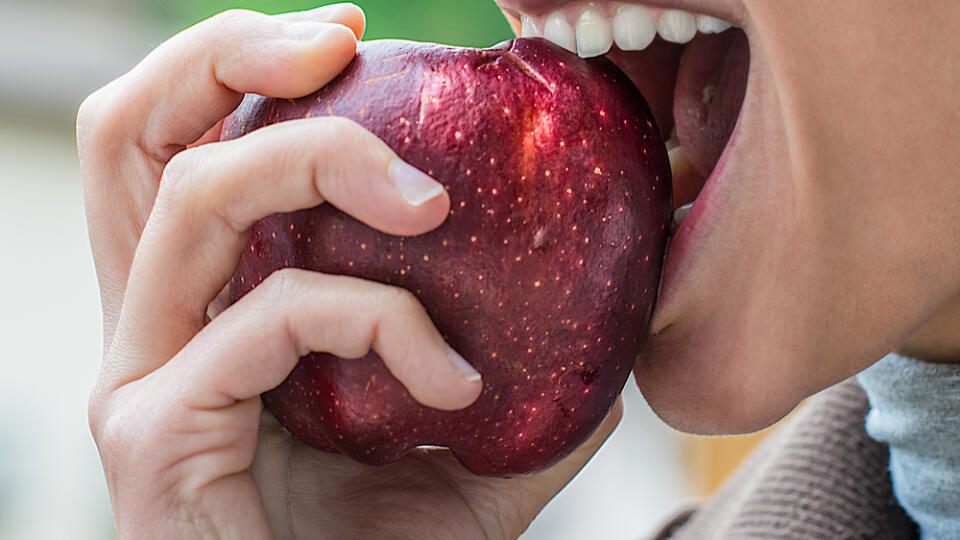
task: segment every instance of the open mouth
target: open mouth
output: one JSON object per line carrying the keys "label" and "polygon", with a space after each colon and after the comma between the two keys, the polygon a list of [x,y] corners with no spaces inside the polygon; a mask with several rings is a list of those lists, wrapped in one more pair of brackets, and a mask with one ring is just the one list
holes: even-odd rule
{"label": "open mouth", "polygon": [[698,195],[709,182],[734,133],[746,91],[750,57],[746,35],[742,30],[728,22],[713,16],[628,3],[610,2],[571,3],[529,0],[516,0],[502,7],[522,22],[522,37],[543,37],[585,58],[605,55],[626,73],[646,98],[668,147],[673,175],[674,204],[673,233],[677,232],[698,201]]}

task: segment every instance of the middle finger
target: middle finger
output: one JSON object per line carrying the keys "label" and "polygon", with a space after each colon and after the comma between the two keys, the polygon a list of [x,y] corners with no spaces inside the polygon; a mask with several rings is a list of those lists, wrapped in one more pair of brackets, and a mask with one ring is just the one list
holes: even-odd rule
{"label": "middle finger", "polygon": [[234,273],[248,238],[248,229],[258,220],[270,214],[309,208],[328,201],[359,220],[388,234],[419,235],[440,225],[449,211],[449,198],[440,184],[399,159],[389,147],[363,128],[347,119],[329,117],[285,122],[264,128],[234,141],[204,145],[179,154],[167,165],[154,206],[135,255],[115,343],[119,340],[137,361],[125,366],[106,366],[117,385],[147,375],[180,350],[203,326],[207,307]]}

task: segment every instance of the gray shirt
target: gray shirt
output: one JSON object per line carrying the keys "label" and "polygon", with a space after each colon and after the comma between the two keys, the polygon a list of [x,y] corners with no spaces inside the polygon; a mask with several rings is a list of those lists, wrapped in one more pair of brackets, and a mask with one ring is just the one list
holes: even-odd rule
{"label": "gray shirt", "polygon": [[870,438],[866,433],[864,419],[869,409],[866,396],[855,380],[851,379],[810,398],[802,408],[766,439],[715,495],[676,517],[657,534],[656,540],[729,540],[752,539],[801,540],[822,539],[911,540],[918,539],[917,528],[894,498],[888,469],[889,455],[887,446]]}
{"label": "gray shirt", "polygon": [[866,422],[867,433],[874,439],[888,445],[890,449],[890,469],[895,497],[919,527],[922,540],[960,539],[960,365],[926,363],[892,353],[860,374],[857,379],[865,391],[871,406]]}

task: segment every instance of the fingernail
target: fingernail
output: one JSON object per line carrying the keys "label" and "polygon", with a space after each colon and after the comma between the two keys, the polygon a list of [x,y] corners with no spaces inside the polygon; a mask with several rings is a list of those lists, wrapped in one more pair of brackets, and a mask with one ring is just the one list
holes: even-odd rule
{"label": "fingernail", "polygon": [[406,201],[411,205],[417,207],[441,195],[444,191],[444,187],[439,182],[398,158],[392,161],[388,168],[388,174]]}
{"label": "fingernail", "polygon": [[448,357],[453,365],[463,376],[467,382],[475,382],[481,380],[481,374],[474,369],[464,358],[451,348],[448,347]]}

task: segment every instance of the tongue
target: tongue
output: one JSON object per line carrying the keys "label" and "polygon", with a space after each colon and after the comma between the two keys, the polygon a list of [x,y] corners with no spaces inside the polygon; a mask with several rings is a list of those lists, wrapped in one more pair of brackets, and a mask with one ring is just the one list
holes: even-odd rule
{"label": "tongue", "polygon": [[703,177],[708,177],[717,163],[735,126],[742,105],[746,87],[749,62],[749,49],[745,34],[740,29],[732,29],[719,34],[698,34],[685,48],[679,64],[674,95],[673,112],[677,136],[693,169]]}

